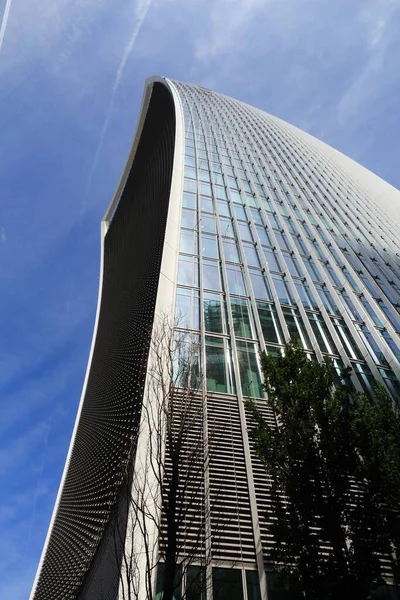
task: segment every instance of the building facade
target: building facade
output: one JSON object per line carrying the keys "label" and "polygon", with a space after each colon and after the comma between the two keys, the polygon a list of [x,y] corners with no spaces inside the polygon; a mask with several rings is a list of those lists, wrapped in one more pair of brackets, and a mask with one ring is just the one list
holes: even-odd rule
{"label": "building facade", "polygon": [[394,398],[400,398],[400,193],[340,153],[289,124],[245,104],[206,89],[161,78],[147,80],[139,124],[127,165],[102,225],[102,262],[97,316],[86,378],[66,465],[31,598],[35,600],[122,598],[119,579],[121,557],[110,542],[111,514],[121,530],[127,527],[129,508],[117,494],[121,462],[133,448],[139,449],[142,405],[148,383],[149,332],[162,315],[179,315],[177,330],[198,340],[200,370],[203,376],[199,392],[206,406],[206,421],[225,432],[206,468],[207,490],[211,508],[206,517],[211,547],[220,522],[227,524],[207,566],[212,574],[215,600],[228,597],[251,600],[280,597],[267,559],[272,542],[268,525],[268,482],[249,444],[244,399],[254,398],[268,419],[269,415],[259,367],[260,349],[277,356],[290,336],[297,335],[310,358],[320,361],[329,355],[340,372],[349,366],[354,387],[371,395],[373,380],[380,381]]}

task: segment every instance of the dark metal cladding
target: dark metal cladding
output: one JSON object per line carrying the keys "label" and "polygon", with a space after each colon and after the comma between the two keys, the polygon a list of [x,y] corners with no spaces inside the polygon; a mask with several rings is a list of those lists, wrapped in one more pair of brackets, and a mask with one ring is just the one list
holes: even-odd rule
{"label": "dark metal cladding", "polygon": [[122,524],[126,516],[126,504],[120,502],[117,492],[120,482],[121,463],[128,452],[138,428],[160,270],[170,193],[175,142],[175,111],[172,97],[167,87],[155,82],[143,129],[131,171],[104,241],[104,268],[102,296],[97,334],[84,402],[60,501],[34,596],[34,600],[71,600],[77,598],[115,598],[119,557],[109,562],[111,537],[107,535],[107,527],[116,505],[120,508],[118,518]]}

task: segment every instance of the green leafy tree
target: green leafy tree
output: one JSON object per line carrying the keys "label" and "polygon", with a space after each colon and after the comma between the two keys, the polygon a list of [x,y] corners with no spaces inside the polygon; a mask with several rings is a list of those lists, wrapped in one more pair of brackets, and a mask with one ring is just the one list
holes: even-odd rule
{"label": "green leafy tree", "polygon": [[256,451],[263,462],[271,481],[272,509],[272,532],[276,541],[271,559],[283,576],[297,579],[304,597],[316,600],[351,598],[368,599],[372,591],[385,583],[382,556],[391,561],[394,575],[398,566],[399,534],[400,468],[399,416],[397,410],[382,389],[378,387],[375,401],[355,392],[345,378],[338,384],[336,372],[330,362],[319,364],[308,359],[295,340],[286,345],[284,356],[274,357],[262,354],[261,358],[265,389],[268,395],[268,403],[275,416],[276,426],[272,427],[264,420],[255,403],[248,403],[253,425],[251,432]]}

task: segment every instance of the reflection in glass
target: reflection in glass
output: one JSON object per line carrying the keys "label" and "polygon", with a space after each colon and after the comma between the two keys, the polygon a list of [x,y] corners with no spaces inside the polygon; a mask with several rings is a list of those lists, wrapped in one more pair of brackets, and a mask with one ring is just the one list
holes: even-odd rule
{"label": "reflection in glass", "polygon": [[218,333],[223,333],[223,314],[222,303],[221,298],[219,294],[213,294],[205,291],[204,296],[204,322],[205,330],[208,331]]}
{"label": "reflection in glass", "polygon": [[216,290],[220,290],[219,268],[218,263],[212,261],[208,261],[204,260],[203,263],[203,287],[207,289]]}
{"label": "reflection in glass", "polygon": [[260,271],[250,271],[250,277],[253,289],[254,296],[257,298],[262,299],[272,300],[272,295],[267,281]]}
{"label": "reflection in glass", "polygon": [[277,343],[284,344],[284,339],[283,334],[275,306],[261,302],[257,302],[258,313],[265,342]]}
{"label": "reflection in glass", "polygon": [[178,284],[183,285],[194,287],[198,287],[198,261],[196,258],[187,256],[180,256],[179,260],[178,269]]}
{"label": "reflection in glass", "polygon": [[229,262],[234,262],[239,263],[240,261],[236,242],[233,240],[224,239],[223,242],[225,260]]}
{"label": "reflection in glass", "polygon": [[239,364],[239,368],[243,394],[246,396],[259,397],[264,397],[261,380],[257,359],[257,354],[258,350],[256,344],[248,342],[237,341],[237,351]]}
{"label": "reflection in glass", "polygon": [[251,338],[252,336],[252,332],[248,304],[248,300],[231,297],[231,309],[234,328],[235,334],[240,337]]}
{"label": "reflection in glass", "polygon": [[176,308],[175,317],[177,326],[182,328],[195,329],[199,329],[199,294],[197,290],[185,288],[181,288],[177,287],[176,304]]}
{"label": "reflection in glass", "polygon": [[242,295],[246,295],[246,293],[242,271],[239,266],[227,265],[227,275],[229,292],[232,294]]}

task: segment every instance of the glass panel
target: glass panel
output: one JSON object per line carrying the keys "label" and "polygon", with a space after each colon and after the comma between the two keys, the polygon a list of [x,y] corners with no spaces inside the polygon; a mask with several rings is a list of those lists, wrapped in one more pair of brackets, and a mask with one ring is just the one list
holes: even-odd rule
{"label": "glass panel", "polygon": [[[162,600],[163,594],[163,590],[165,571],[165,563],[159,563],[157,570],[157,578],[156,593],[155,600]],[[181,600],[182,596],[181,588],[182,576],[182,571],[180,566],[179,566],[175,575],[174,579],[174,583],[175,587],[173,595],[173,600]]]}
{"label": "glass panel", "polygon": [[217,333],[223,333],[223,315],[222,302],[220,296],[217,294],[206,293],[204,295],[204,322],[205,330]]}
{"label": "glass panel", "polygon": [[201,210],[207,212],[212,213],[214,212],[213,203],[212,199],[208,197],[201,196],[200,201]]}
{"label": "glass panel", "polygon": [[365,364],[354,363],[352,366],[356,374],[357,378],[361,385],[364,391],[368,396],[372,397],[373,392],[372,392],[374,385],[374,378],[368,366]]}
{"label": "glass panel", "polygon": [[246,295],[246,293],[243,276],[242,272],[240,267],[227,266],[227,275],[229,292],[232,294],[242,295]]}
{"label": "glass panel", "polygon": [[182,219],[181,226],[190,229],[194,229],[196,224],[196,215],[197,215],[196,211],[187,209],[183,209],[182,212]]}
{"label": "glass panel", "polygon": [[228,392],[226,372],[224,341],[223,339],[206,336],[205,338],[206,360],[206,384],[208,390],[217,392],[226,393]]}
{"label": "glass panel", "polygon": [[260,586],[259,582],[258,573],[257,571],[250,571],[246,570],[246,578],[247,596],[248,600],[261,600]]}
{"label": "glass panel", "polygon": [[196,195],[194,194],[188,193],[184,193],[183,196],[183,207],[193,209],[197,208],[196,207]]}
{"label": "glass panel", "polygon": [[252,235],[248,223],[238,222],[239,234],[242,240],[243,241],[247,240],[248,241],[252,241]]}
{"label": "glass panel", "polygon": [[199,329],[199,295],[197,291],[185,288],[181,288],[177,287],[176,306],[176,319],[178,327],[194,329]]}
{"label": "glass panel", "polygon": [[257,298],[262,299],[272,300],[272,295],[268,283],[266,279],[261,272],[257,271],[250,271],[250,277],[253,289],[254,296]]}
{"label": "glass panel", "polygon": [[252,336],[252,332],[249,311],[248,304],[247,300],[235,298],[231,298],[231,309],[234,328],[235,334],[240,337],[250,338],[254,336]]}
{"label": "glass panel", "polygon": [[179,260],[178,271],[178,284],[193,287],[198,287],[198,260],[192,257],[180,256]]}
{"label": "glass panel", "polygon": [[312,346],[308,335],[300,316],[296,309],[291,309],[283,308],[283,312],[285,320],[290,336],[293,337],[298,338],[302,344],[304,348],[312,348]]}
{"label": "glass panel", "polygon": [[176,330],[174,334],[174,342],[172,350],[173,354],[173,365],[175,386],[184,388],[189,386],[198,389],[200,382],[200,336],[189,332],[184,332]]}
{"label": "glass panel", "polygon": [[290,292],[289,287],[286,280],[282,276],[274,275],[272,277],[278,298],[281,304],[293,304],[295,303]]}
{"label": "glass panel", "polygon": [[265,229],[264,227],[257,226],[257,231],[260,241],[262,245],[272,246],[271,238],[270,237],[268,233]]}
{"label": "glass panel", "polygon": [[203,195],[210,196],[211,198],[212,194],[211,185],[208,183],[201,182],[199,185],[200,193]]}
{"label": "glass panel", "polygon": [[313,299],[310,292],[309,287],[305,283],[295,280],[294,283],[296,289],[299,295],[302,305],[306,308],[318,308],[318,306]]}
{"label": "glass panel", "polygon": [[218,259],[219,255],[218,256],[217,238],[215,235],[207,234],[203,234],[201,238],[202,240],[202,256]]}
{"label": "glass panel", "polygon": [[204,567],[194,566],[189,566],[187,570],[185,600],[203,600],[206,596],[206,575]]}
{"label": "glass panel", "polygon": [[218,212],[220,216],[224,216],[229,217],[231,216],[230,208],[228,203],[223,201],[218,201]]}
{"label": "glass panel", "polygon": [[332,319],[332,322],[339,337],[342,341],[344,347],[349,357],[359,359],[363,359],[363,356],[348,328],[344,321],[337,319]]}
{"label": "glass panel", "polygon": [[264,248],[264,253],[270,270],[278,271],[282,271],[283,270],[280,265],[279,263],[277,254],[271,249],[267,248]]}
{"label": "glass panel", "polygon": [[215,566],[212,570],[213,600],[244,600],[243,591],[242,574],[241,570],[237,569],[217,568]]}
{"label": "glass panel", "polygon": [[186,230],[182,229],[180,239],[180,252],[190,254],[197,254],[197,233],[192,230]]}
{"label": "glass panel", "polygon": [[186,179],[185,177],[184,182],[184,191],[187,192],[196,192],[197,188],[197,181],[196,181],[192,179]]}
{"label": "glass panel", "polygon": [[261,379],[257,359],[257,347],[255,344],[246,342],[237,342],[237,349],[241,381],[243,394],[246,396],[258,397],[262,397],[264,396],[261,384]]}
{"label": "glass panel", "polygon": [[224,250],[225,260],[229,262],[234,262],[239,263],[240,261],[236,242],[234,240],[230,240],[224,239],[223,242],[223,246]]}
{"label": "glass panel", "polygon": [[[242,204],[244,203],[244,199],[241,194],[237,191],[233,190],[230,190],[230,193],[232,201],[236,203],[240,203]],[[236,210],[236,207],[235,208]]]}
{"label": "glass panel", "polygon": [[215,192],[216,198],[223,200],[226,200],[227,196],[226,195],[225,188],[220,186],[215,186]]}
{"label": "glass panel", "polygon": [[245,221],[247,221],[247,216],[244,207],[240,205],[236,204],[235,203],[234,207],[236,218]]}
{"label": "glass panel", "polygon": [[257,307],[263,333],[264,338],[266,342],[279,343],[284,343],[284,338],[283,334],[278,317],[276,309],[273,305],[257,302]]}
{"label": "glass panel", "polygon": [[207,232],[215,233],[216,229],[216,224],[215,219],[214,217],[206,216],[202,213],[201,222],[201,227],[202,231]]}
{"label": "glass panel", "polygon": [[400,382],[392,371],[388,369],[379,369],[379,373],[380,373],[383,379],[385,384],[388,388],[390,392],[396,400],[400,397]]}
{"label": "glass panel", "polygon": [[236,237],[234,233],[233,227],[231,219],[220,217],[220,226],[221,234],[222,236],[235,238]]}
{"label": "glass panel", "polygon": [[326,323],[323,321],[322,316],[314,314],[309,314],[308,318],[319,347],[322,352],[333,354],[338,354],[338,353]]}
{"label": "glass panel", "polygon": [[247,264],[250,267],[259,267],[260,265],[256,249],[255,249],[254,245],[244,244],[243,246]]}
{"label": "glass panel", "polygon": [[219,267],[217,263],[209,261],[203,261],[203,287],[208,289],[215,290],[220,290]]}

